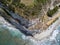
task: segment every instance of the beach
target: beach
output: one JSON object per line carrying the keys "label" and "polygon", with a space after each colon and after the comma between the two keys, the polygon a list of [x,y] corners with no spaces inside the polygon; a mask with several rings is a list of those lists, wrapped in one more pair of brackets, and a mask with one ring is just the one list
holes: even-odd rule
{"label": "beach", "polygon": [[[50,36],[50,35],[56,28],[60,23],[60,18],[57,19],[59,20],[56,20],[53,24],[48,27],[46,31],[43,31],[43,32],[39,34],[35,34],[34,37],[35,38],[38,40],[41,40],[45,38],[46,37]],[[60,13],[58,14],[59,16],[60,14]]]}

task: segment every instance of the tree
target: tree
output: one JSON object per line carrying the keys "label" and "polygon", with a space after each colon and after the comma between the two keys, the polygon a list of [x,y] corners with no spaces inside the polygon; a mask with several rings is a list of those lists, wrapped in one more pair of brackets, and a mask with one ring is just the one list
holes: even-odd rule
{"label": "tree", "polygon": [[47,13],[48,16],[50,17],[54,16],[52,15],[58,11],[58,7],[57,6],[52,10],[49,9]]}

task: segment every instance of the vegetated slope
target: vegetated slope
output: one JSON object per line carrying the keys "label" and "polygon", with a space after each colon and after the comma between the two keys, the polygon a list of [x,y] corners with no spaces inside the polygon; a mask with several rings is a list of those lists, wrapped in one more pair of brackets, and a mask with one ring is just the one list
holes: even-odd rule
{"label": "vegetated slope", "polygon": [[[10,9],[14,11],[14,12],[22,15],[23,17],[28,18],[29,15],[30,18],[37,17],[35,16],[39,17],[36,15],[40,15],[42,9],[43,8],[41,7],[46,8],[46,4],[52,2],[48,0],[0,0],[0,2],[1,2],[10,7]],[[30,6],[30,4],[31,4],[31,5]]]}
{"label": "vegetated slope", "polygon": [[[7,6],[8,6],[10,11],[12,10],[14,13],[18,13],[18,14],[26,19],[30,20],[29,21],[34,19],[39,18],[39,22],[40,21],[38,25],[39,25],[39,29],[40,28],[40,24],[42,24],[43,25],[46,27],[45,25],[44,25],[49,19],[48,15],[47,17],[48,13],[47,15],[47,11],[49,14],[50,15],[54,15],[50,13],[52,11],[49,11],[50,8],[55,7],[56,7],[57,4],[60,3],[60,0],[0,0],[0,2],[1,2]],[[54,12],[53,10],[53,14],[54,13],[57,11]],[[38,27],[37,25],[36,27]],[[54,10],[55,10],[55,9],[54,8]],[[42,23],[40,23],[40,22],[41,22]],[[43,23],[44,21],[44,24]],[[41,26],[41,28],[42,28],[42,27]]]}

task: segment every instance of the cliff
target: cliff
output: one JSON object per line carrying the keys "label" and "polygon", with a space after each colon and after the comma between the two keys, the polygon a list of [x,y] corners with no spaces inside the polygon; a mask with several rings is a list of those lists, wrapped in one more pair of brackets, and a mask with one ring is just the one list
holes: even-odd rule
{"label": "cliff", "polygon": [[[7,10],[12,11],[17,14],[18,14],[25,19],[27,19],[30,23],[30,27],[27,29],[34,30],[44,30],[49,26],[46,26],[46,24],[50,19],[50,18],[47,13],[49,13],[49,15],[54,15],[57,11],[59,9],[56,8],[57,10],[55,12],[54,8],[57,6],[56,5],[60,3],[60,0],[0,0],[0,2],[1,2],[6,6],[10,8]],[[50,10],[51,10],[51,11],[50,12]],[[54,13],[51,13],[52,12]],[[36,21],[37,21],[37,22],[36,23]],[[42,25],[42,26],[41,27],[41,25]]]}

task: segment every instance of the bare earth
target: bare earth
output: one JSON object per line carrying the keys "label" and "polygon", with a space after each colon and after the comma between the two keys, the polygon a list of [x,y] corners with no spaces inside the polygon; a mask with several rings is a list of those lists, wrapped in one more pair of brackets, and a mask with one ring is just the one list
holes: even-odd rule
{"label": "bare earth", "polygon": [[21,0],[21,3],[24,3],[26,5],[32,5],[34,1],[35,0]]}

